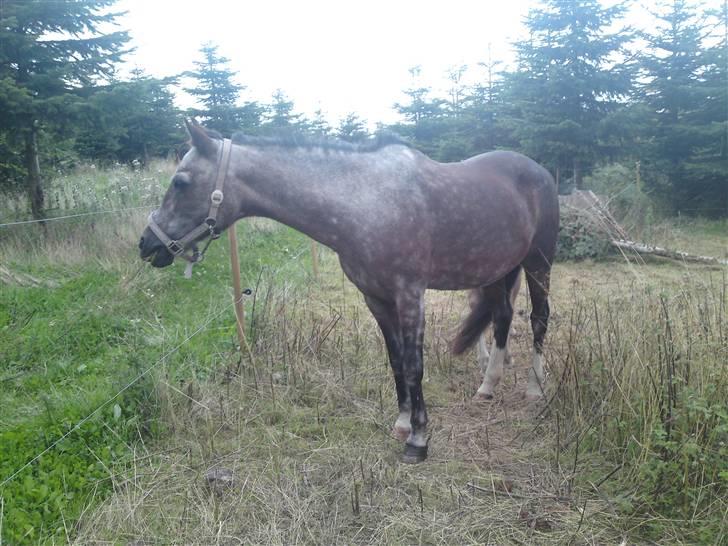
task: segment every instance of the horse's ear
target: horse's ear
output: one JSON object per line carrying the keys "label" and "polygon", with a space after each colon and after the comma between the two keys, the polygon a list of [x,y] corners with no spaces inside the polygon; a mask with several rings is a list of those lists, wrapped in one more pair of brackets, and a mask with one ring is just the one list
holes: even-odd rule
{"label": "horse's ear", "polygon": [[209,137],[204,128],[195,121],[184,120],[186,127],[191,139],[192,146],[198,150],[204,157],[216,157],[217,149],[212,138]]}

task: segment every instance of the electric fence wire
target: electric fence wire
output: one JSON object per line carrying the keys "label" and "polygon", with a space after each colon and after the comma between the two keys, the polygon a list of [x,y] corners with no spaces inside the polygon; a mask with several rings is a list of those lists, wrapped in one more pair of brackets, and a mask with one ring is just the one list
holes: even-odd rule
{"label": "electric fence wire", "polygon": [[0,223],[0,228],[5,227],[20,225],[36,224],[81,217],[96,215],[111,214],[119,213],[129,211],[146,209],[151,210],[155,207],[148,205],[146,206],[130,207],[128,208],[111,210],[91,211],[87,212],[55,217],[51,217],[42,219],[26,220],[4,223]]}
{"label": "electric fence wire", "polygon": [[[163,355],[156,361],[142,372],[130,382],[108,399],[98,406],[89,414],[79,421],[69,430],[43,450],[6,478],[0,484],[0,489],[9,483],[44,455],[52,450],[59,444],[77,430],[144,377],[166,359],[178,351],[193,338],[207,328],[207,326],[236,304],[239,300],[234,300],[226,305],[219,311],[210,317],[184,340]],[[273,272],[275,277],[284,270],[285,266],[297,260],[306,249],[306,245],[302,245],[295,254],[294,254]],[[240,300],[245,297],[245,293]],[[4,498],[0,495],[0,499]]]}

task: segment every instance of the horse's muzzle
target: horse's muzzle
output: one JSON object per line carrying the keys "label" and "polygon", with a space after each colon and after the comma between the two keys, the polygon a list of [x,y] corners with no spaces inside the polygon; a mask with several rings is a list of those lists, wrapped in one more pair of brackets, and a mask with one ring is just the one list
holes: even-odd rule
{"label": "horse's muzzle", "polygon": [[139,247],[140,257],[142,260],[150,262],[152,266],[160,268],[170,265],[174,260],[174,255],[169,251],[149,228],[147,228],[140,239],[138,247]]}

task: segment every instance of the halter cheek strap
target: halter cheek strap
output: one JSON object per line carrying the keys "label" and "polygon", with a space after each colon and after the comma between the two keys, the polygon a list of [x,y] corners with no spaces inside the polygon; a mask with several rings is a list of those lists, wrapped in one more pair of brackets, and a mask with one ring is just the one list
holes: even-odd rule
{"label": "halter cheek strap", "polygon": [[[189,262],[184,274],[189,279],[192,271],[192,264],[201,262],[211,241],[220,236],[220,231],[216,229],[218,210],[224,199],[223,191],[231,155],[232,143],[230,139],[224,139],[217,168],[215,188],[210,196],[211,205],[206,219],[181,238],[176,240],[170,238],[156,222],[154,218],[159,209],[154,211],[149,215],[148,222],[149,228],[175,257],[180,256]],[[184,254],[187,247],[201,236],[206,234],[209,238],[201,253],[194,247],[192,255]]]}

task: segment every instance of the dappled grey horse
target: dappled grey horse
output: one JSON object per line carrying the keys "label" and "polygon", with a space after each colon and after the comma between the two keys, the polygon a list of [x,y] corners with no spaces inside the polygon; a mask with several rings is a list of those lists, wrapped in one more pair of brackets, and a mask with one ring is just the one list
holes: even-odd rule
{"label": "dappled grey horse", "polygon": [[549,314],[548,293],[551,266],[556,244],[559,218],[556,188],[551,174],[532,160],[517,153],[497,151],[449,164],[438,163],[399,141],[381,140],[363,146],[234,136],[232,141],[188,122],[192,148],[181,161],[159,209],[152,214],[139,244],[141,257],[156,267],[169,266],[177,255],[195,262],[199,253],[194,243],[209,236],[215,237],[241,217],[264,216],[291,226],[336,251],[345,275],[358,287],[381,329],[395,380],[399,411],[394,427],[395,435],[406,441],[403,460],[416,463],[427,458],[427,416],[422,388],[425,289],[471,289],[471,309],[452,345],[458,355],[476,343],[488,324],[493,323],[494,345],[478,396],[490,399],[501,375],[513,310],[510,296],[524,268],[532,305],[533,353],[526,396],[539,397],[544,379],[542,352]]}

